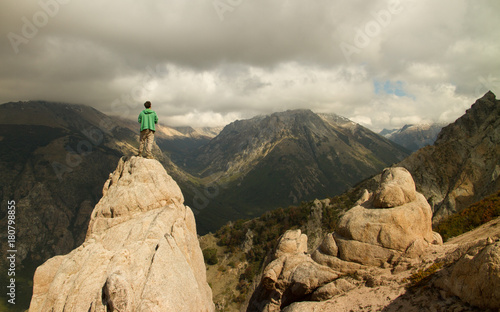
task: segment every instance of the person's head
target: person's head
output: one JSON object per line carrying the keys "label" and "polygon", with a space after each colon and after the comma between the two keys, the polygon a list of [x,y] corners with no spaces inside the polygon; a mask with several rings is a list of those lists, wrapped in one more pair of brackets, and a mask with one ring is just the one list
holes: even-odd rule
{"label": "person's head", "polygon": [[151,108],[151,102],[150,101],[146,101],[144,104],[145,108],[147,109]]}

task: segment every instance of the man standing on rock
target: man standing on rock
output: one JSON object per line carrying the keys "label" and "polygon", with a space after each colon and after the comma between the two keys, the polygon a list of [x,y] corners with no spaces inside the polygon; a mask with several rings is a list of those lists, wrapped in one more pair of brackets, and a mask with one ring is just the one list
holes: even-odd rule
{"label": "man standing on rock", "polygon": [[138,121],[141,125],[140,132],[140,143],[138,156],[146,157],[149,159],[154,159],[151,152],[154,138],[155,129],[155,125],[159,121],[156,112],[151,109],[151,101],[144,102],[145,109],[140,113],[138,117]]}

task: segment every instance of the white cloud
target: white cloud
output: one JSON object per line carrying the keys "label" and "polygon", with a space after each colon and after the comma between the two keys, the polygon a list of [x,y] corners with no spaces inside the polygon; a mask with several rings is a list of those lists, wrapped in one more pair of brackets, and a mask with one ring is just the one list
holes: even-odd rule
{"label": "white cloud", "polygon": [[372,126],[372,121],[370,117],[364,116],[352,116],[350,119],[353,121],[366,127],[368,127]]}
{"label": "white cloud", "polygon": [[424,83],[431,83],[435,81],[445,81],[449,78],[445,69],[441,65],[437,64],[416,62],[417,63],[410,63],[407,68],[408,76],[412,78],[412,80],[417,81]]}
{"label": "white cloud", "polygon": [[[103,111],[135,118],[145,100],[151,100],[161,116],[172,123],[195,122],[199,126],[230,122],[232,118],[248,118],[255,115],[296,108],[308,108],[318,112],[332,112],[352,118],[374,129],[401,126],[405,123],[430,120],[451,122],[489,89],[500,93],[500,45],[498,38],[500,2],[495,0],[477,1],[469,0],[417,1],[413,0],[341,1],[289,2],[245,1],[222,14],[215,9],[211,1],[194,0],[187,2],[173,0],[140,2],[129,0],[70,2],[56,6],[58,0],[46,0],[41,2],[15,2],[5,1],[0,4],[0,28],[4,39],[0,43],[0,102],[34,99],[41,99],[90,104]],[[387,82],[397,84],[398,92],[378,92],[376,83]],[[17,54],[8,38],[10,32],[24,37],[25,42],[19,44]],[[347,59],[341,48],[343,42],[358,49]],[[30,26],[44,11],[48,17],[41,27]],[[39,3],[53,4],[48,12]],[[23,35],[23,30],[32,32],[29,38]]]}
{"label": "white cloud", "polygon": [[168,116],[162,122],[170,126],[181,126],[190,125],[193,127],[198,127],[203,126],[214,127],[228,124],[231,122],[241,118],[240,114],[233,112],[225,114],[218,113],[212,112],[198,112],[197,110],[187,113],[183,115],[178,115]]}
{"label": "white cloud", "polygon": [[[362,121],[360,123],[374,130],[379,131],[385,128],[391,129],[395,128],[399,128],[407,124],[434,122],[439,122],[450,123],[465,113],[465,112],[475,100],[474,98],[458,94],[456,91],[456,87],[450,84],[439,84],[434,86],[430,86],[425,84],[410,84],[405,87],[410,94],[419,94],[416,99],[405,96],[397,96],[393,94],[381,94],[377,96],[367,105],[356,111],[356,118]],[[358,116],[370,116],[370,123],[365,123]],[[451,102],[453,105],[446,105]]]}

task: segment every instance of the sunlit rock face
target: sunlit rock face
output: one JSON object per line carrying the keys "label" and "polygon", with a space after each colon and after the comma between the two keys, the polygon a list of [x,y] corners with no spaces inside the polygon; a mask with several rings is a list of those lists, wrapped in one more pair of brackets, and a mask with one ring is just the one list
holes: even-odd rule
{"label": "sunlit rock face", "polygon": [[183,205],[183,196],[175,181],[168,175],[160,163],[155,160],[132,157],[128,159],[121,159],[116,170],[111,174],[103,189],[103,197],[93,210],[85,242],[67,255],[53,257],[39,267],[35,273],[33,295],[29,311],[214,311],[211,290],[206,280],[206,270],[197,238],[194,215],[189,207]]}

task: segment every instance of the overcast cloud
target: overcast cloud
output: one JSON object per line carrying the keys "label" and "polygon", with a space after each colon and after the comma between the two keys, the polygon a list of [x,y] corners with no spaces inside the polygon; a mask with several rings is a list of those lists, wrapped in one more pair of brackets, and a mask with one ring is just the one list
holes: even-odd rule
{"label": "overcast cloud", "polygon": [[400,127],[407,123],[431,121],[451,122],[463,114],[470,105],[490,89],[498,95],[500,88],[500,1],[449,0],[445,1],[415,0],[340,1],[198,0],[153,0],[149,1],[111,0],[105,1],[42,0],[36,1],[2,1],[0,5],[0,102],[39,99],[91,105],[104,112],[134,119],[147,99],[151,101],[163,125],[215,126],[256,115],[297,108],[309,108],[316,112],[338,113],[375,130]]}

